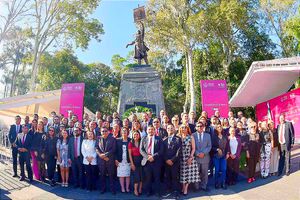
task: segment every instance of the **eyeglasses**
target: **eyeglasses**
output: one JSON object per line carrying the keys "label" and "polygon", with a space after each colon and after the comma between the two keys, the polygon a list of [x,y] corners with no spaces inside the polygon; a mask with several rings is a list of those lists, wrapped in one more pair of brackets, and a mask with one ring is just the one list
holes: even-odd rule
{"label": "eyeglasses", "polygon": [[179,121],[177,120],[171,120],[174,121]]}
{"label": "eyeglasses", "polygon": [[203,127],[203,125],[198,125],[195,127]]}

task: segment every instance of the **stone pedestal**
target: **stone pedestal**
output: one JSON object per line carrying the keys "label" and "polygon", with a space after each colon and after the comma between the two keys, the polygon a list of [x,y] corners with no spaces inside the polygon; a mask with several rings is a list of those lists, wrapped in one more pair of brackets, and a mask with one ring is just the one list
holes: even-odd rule
{"label": "stone pedestal", "polygon": [[164,98],[163,99],[162,85],[160,75],[156,70],[149,65],[140,65],[132,68],[130,70],[123,74],[121,82],[119,97],[118,107],[118,111],[121,115],[128,109],[137,106],[141,106],[151,108],[156,117],[161,109],[165,109]]}

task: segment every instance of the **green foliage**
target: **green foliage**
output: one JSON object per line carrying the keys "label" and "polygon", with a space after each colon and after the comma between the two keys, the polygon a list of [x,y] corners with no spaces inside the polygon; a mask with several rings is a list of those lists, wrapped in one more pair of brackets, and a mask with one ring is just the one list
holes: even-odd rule
{"label": "green foliage", "polygon": [[40,70],[39,75],[40,89],[44,91],[59,89],[61,88],[62,83],[66,83],[85,82],[85,97],[84,99],[86,108],[87,107],[92,111],[99,110],[104,113],[110,113],[116,110],[117,106],[118,94],[120,81],[120,77],[112,71],[110,67],[100,63],[95,63],[86,65],[78,61],[77,57],[73,55],[73,52],[67,49],[57,52],[53,55],[47,54],[42,57],[41,64],[42,69]]}
{"label": "green foliage", "polygon": [[134,107],[133,107],[129,109],[128,109],[123,113],[122,118],[122,119],[129,118],[129,116],[133,113],[137,113],[137,114],[145,112],[152,111],[150,108],[148,108],[141,106],[136,106]]}

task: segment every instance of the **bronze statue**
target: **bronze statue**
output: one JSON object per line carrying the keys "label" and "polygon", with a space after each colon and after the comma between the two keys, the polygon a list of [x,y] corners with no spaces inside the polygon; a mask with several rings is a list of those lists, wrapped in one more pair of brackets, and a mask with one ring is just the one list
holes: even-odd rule
{"label": "bronze statue", "polygon": [[141,61],[143,58],[147,66],[148,65],[147,52],[150,49],[145,45],[144,38],[144,25],[140,20],[140,30],[137,31],[135,40],[130,43],[126,45],[126,48],[131,45],[135,45],[135,47],[134,58],[138,60],[138,64],[141,65]]}

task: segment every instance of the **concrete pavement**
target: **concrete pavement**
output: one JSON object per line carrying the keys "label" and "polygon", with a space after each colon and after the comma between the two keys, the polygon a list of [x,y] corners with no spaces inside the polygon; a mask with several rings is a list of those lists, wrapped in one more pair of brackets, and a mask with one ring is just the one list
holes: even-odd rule
{"label": "concrete pavement", "polygon": [[[231,186],[226,190],[220,189],[216,191],[213,187],[213,180],[210,180],[210,187],[211,191],[206,193],[202,191],[196,192],[191,191],[188,196],[179,198],[182,199],[217,200],[262,200],[300,200],[300,144],[294,148],[292,155],[292,174],[289,176],[275,177],[270,177],[266,179],[262,179],[258,178],[254,183],[248,184],[245,179],[241,179],[235,186]],[[27,200],[28,199],[40,200],[61,199],[90,199],[88,200],[97,199],[158,199],[158,197],[153,196],[149,198],[144,195],[137,198],[132,194],[123,194],[119,192],[114,196],[108,192],[101,195],[99,191],[87,192],[86,190],[69,188],[63,188],[58,185],[54,187],[52,187],[46,184],[35,181],[31,184],[25,182],[21,182],[16,178],[12,178],[12,167],[9,161],[1,157],[0,168],[0,177],[1,199]]]}

